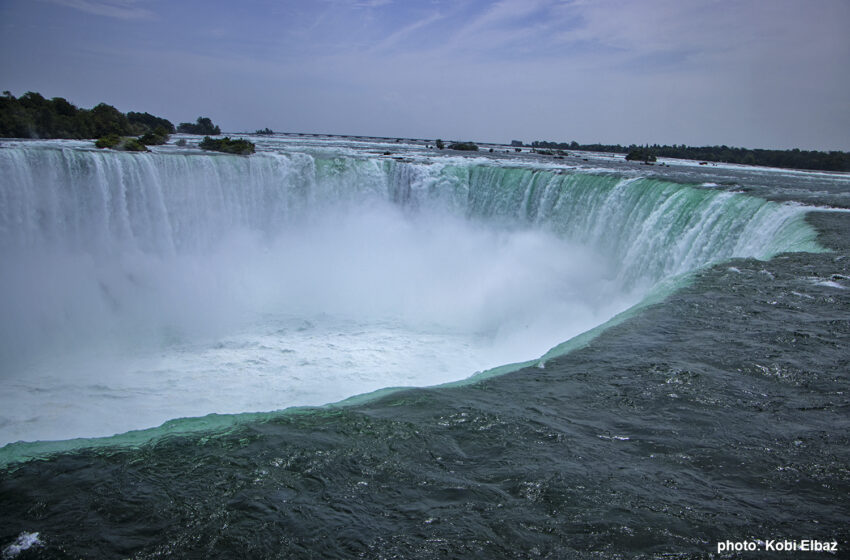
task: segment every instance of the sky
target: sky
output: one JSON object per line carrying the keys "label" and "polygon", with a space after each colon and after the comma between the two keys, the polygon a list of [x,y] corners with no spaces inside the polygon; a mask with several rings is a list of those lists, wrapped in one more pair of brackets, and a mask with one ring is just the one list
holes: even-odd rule
{"label": "sky", "polygon": [[104,101],[123,111],[146,111],[179,123],[207,115],[225,131],[250,131],[267,127],[276,131],[498,142],[545,140],[587,143],[720,145],[783,149],[793,148],[850,151],[850,3],[846,0],[609,0],[238,0],[0,0],[0,88],[18,96],[28,91],[66,99],[85,109]]}

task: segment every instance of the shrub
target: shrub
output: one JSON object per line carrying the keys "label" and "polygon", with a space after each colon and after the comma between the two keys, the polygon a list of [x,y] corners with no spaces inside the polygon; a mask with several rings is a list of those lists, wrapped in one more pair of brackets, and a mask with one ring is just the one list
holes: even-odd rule
{"label": "shrub", "polygon": [[471,142],[462,142],[458,143],[454,143],[449,145],[449,149],[465,151],[478,151],[478,146]]}
{"label": "shrub", "polygon": [[121,141],[121,137],[116,134],[108,134],[110,135],[103,136],[97,139],[95,143],[95,146],[100,149],[109,148],[114,148],[119,145]]}
{"label": "shrub", "polygon": [[645,148],[635,148],[630,150],[625,159],[628,161],[642,161],[645,163],[655,162],[657,158],[649,149]]}
{"label": "shrub", "polygon": [[123,151],[133,151],[144,152],[148,150],[144,143],[137,138],[123,138],[115,134],[110,134],[101,137],[95,142],[95,146],[100,149],[107,148]]}
{"label": "shrub", "polygon": [[126,151],[131,151],[144,152],[149,151],[146,145],[138,138],[127,138],[119,147],[118,149]]}
{"label": "shrub", "polygon": [[149,145],[161,145],[166,143],[169,137],[169,134],[163,126],[158,126],[153,132],[149,132],[140,137],[139,140],[142,144]]}
{"label": "shrub", "polygon": [[231,139],[227,137],[220,139],[216,139],[206,136],[199,145],[201,149],[241,155],[247,155],[255,153],[255,145],[247,140],[241,139]]}

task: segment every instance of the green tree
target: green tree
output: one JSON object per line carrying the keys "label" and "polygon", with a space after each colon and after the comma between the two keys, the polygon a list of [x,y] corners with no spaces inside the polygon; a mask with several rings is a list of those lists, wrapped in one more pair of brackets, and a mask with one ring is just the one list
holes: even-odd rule
{"label": "green tree", "polygon": [[104,103],[100,103],[92,109],[90,118],[92,127],[92,132],[94,136],[99,137],[110,134],[125,135],[131,134],[131,129],[126,116],[114,107]]}
{"label": "green tree", "polygon": [[207,117],[198,117],[195,124],[185,122],[178,124],[177,131],[181,133],[204,135],[217,135],[221,134],[220,128],[216,125]]}

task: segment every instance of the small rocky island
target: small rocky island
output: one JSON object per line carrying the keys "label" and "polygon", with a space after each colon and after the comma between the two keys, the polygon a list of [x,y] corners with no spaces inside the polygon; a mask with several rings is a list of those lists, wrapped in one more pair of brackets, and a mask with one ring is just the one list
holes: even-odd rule
{"label": "small rocky island", "polygon": [[242,139],[232,139],[228,137],[217,139],[207,136],[199,143],[199,147],[204,150],[216,151],[240,155],[249,155],[255,153],[255,146],[252,142]]}
{"label": "small rocky island", "polygon": [[646,148],[634,148],[626,155],[625,159],[628,161],[640,161],[646,164],[653,163],[657,161],[657,157],[655,155],[650,149]]}

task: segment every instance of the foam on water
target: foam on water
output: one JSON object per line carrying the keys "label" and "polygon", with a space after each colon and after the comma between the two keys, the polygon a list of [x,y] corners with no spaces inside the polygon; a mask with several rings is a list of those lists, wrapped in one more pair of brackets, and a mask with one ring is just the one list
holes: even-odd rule
{"label": "foam on water", "polygon": [[2,553],[3,560],[15,558],[21,553],[34,547],[38,547],[42,545],[42,543],[39,538],[39,532],[34,532],[32,533],[22,532],[14,542],[3,548]]}

